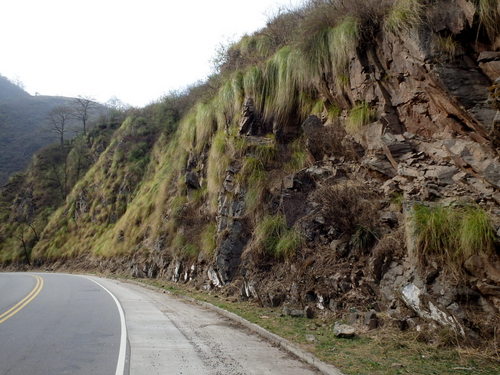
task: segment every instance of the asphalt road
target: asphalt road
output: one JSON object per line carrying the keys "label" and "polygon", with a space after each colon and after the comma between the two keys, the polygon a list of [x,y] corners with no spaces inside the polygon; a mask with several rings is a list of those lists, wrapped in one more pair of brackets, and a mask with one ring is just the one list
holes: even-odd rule
{"label": "asphalt road", "polygon": [[0,273],[0,375],[52,375],[65,374],[154,375],[158,374],[199,375],[243,375],[250,374],[303,375],[318,374],[315,370],[254,334],[215,312],[184,300],[131,283],[94,277],[60,274]]}
{"label": "asphalt road", "polygon": [[75,375],[104,374],[115,374],[119,355],[121,335],[120,313],[114,300],[108,292],[91,280],[81,276],[53,274],[0,273],[0,375],[46,375],[69,374]]}

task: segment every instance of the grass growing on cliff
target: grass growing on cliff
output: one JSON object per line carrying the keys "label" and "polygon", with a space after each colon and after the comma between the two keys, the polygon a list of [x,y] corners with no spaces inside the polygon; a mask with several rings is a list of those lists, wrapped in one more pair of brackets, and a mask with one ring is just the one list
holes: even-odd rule
{"label": "grass growing on cliff", "polygon": [[293,229],[287,229],[281,237],[276,245],[275,252],[276,257],[283,259],[288,259],[292,257],[296,252],[304,243],[304,237],[299,233]]}
{"label": "grass growing on cliff", "polygon": [[215,223],[208,223],[201,234],[200,239],[201,249],[204,254],[209,258],[213,257],[216,247],[216,243],[217,229]]}
{"label": "grass growing on cliff", "polygon": [[413,210],[413,222],[415,226],[415,232],[417,239],[417,249],[419,257],[423,262],[428,256],[435,256],[444,264],[460,264],[470,256],[476,254],[491,254],[494,248],[495,236],[488,213],[478,206],[466,206],[462,207],[444,206],[429,207],[424,205],[416,205]]}
{"label": "grass growing on cliff", "polygon": [[278,215],[267,215],[259,222],[255,230],[255,235],[256,243],[268,254],[272,255],[276,254],[276,247],[281,238],[286,232],[287,228],[284,216]]}
{"label": "grass growing on cliff", "polygon": [[211,210],[215,212],[217,208],[217,196],[220,190],[229,162],[229,158],[226,152],[227,150],[227,140],[225,132],[223,130],[219,130],[214,136],[212,140],[212,144],[209,152],[207,170],[207,188]]}
{"label": "grass growing on cliff", "polygon": [[196,148],[196,152],[201,152],[206,146],[209,143],[210,139],[217,129],[216,115],[215,113],[213,101],[209,103],[200,103],[196,108]]}
{"label": "grass growing on cliff", "polygon": [[484,27],[489,38],[493,42],[500,33],[500,8],[498,4],[498,0],[476,0],[477,4],[477,12],[481,23]]}
{"label": "grass growing on cliff", "polygon": [[483,252],[488,254],[493,252],[494,247],[495,235],[489,214],[479,207],[466,207],[463,211],[460,222],[459,239],[460,248],[464,256],[467,257],[479,252]]}
{"label": "grass growing on cliff", "polygon": [[254,153],[257,159],[261,161],[264,166],[268,165],[271,161],[275,159],[278,153],[278,150],[276,144],[273,139],[273,143],[259,145],[255,147]]}
{"label": "grass growing on cliff", "polygon": [[[255,178],[259,172],[264,172],[264,166],[261,160],[257,157],[249,156],[244,159],[242,165],[239,175],[240,182],[248,181],[251,177]],[[253,182],[252,180],[248,182]]]}
{"label": "grass growing on cliff", "polygon": [[286,259],[292,257],[303,244],[303,237],[292,228],[287,228],[285,217],[281,215],[265,215],[258,224],[255,230],[255,242],[257,246],[267,254],[279,259]]}
{"label": "grass growing on cliff", "polygon": [[171,244],[172,249],[174,254],[182,258],[189,258],[193,259],[199,255],[200,249],[197,245],[191,242],[181,233],[177,233],[174,237]]}
{"label": "grass growing on cliff", "polygon": [[309,159],[307,151],[305,151],[305,146],[303,138],[299,138],[290,144],[291,154],[290,160],[284,165],[284,171],[291,173],[295,172],[304,168],[309,164]]}
{"label": "grass growing on cliff", "polygon": [[[247,69],[243,76],[243,85],[244,91],[246,95],[255,99],[256,100],[260,99],[261,95],[260,96],[263,85],[263,73],[262,69],[258,66],[252,66],[248,69]],[[262,100],[255,103],[258,110],[262,110]]]}
{"label": "grass growing on cliff", "polygon": [[394,33],[406,32],[419,25],[422,21],[422,13],[424,6],[422,0],[396,0],[386,17],[384,26],[387,31]]}
{"label": "grass growing on cliff", "polygon": [[353,55],[358,43],[359,37],[359,21],[354,17],[347,16],[343,20],[332,27],[330,23],[310,25],[311,31],[301,36],[302,40],[298,43],[302,58],[303,81],[315,81],[322,80],[325,73],[330,72],[338,84],[343,84],[342,77],[347,75],[349,58]]}
{"label": "grass growing on cliff", "polygon": [[435,40],[435,43],[438,50],[447,60],[452,60],[458,53],[460,47],[457,41],[454,40],[453,36],[442,36],[438,35]]}
{"label": "grass growing on cliff", "polygon": [[243,162],[242,167],[238,176],[238,181],[242,184],[246,185],[247,187],[245,198],[246,209],[247,213],[253,213],[258,208],[261,203],[263,194],[265,189],[266,173],[264,169],[264,165],[260,159],[251,156],[245,158]]}
{"label": "grass growing on cliff", "polygon": [[296,51],[288,46],[277,51],[275,55],[265,63],[262,96],[264,117],[269,120],[274,119],[281,122],[287,122],[294,114],[296,108],[300,107],[299,98],[299,91],[302,81],[301,74],[303,73],[302,66]]}
{"label": "grass growing on cliff", "polygon": [[308,165],[308,153],[305,151],[297,150],[292,153],[290,160],[286,163],[284,167],[285,171],[292,173],[300,170],[304,168]]}
{"label": "grass growing on cliff", "polygon": [[356,134],[361,130],[363,126],[371,122],[375,119],[376,114],[374,109],[366,102],[362,102],[353,107],[349,113],[346,123],[346,131],[351,134]]}
{"label": "grass growing on cliff", "polygon": [[340,79],[347,74],[348,64],[350,56],[354,53],[359,37],[359,23],[357,19],[353,17],[346,17],[343,21],[331,30],[329,37],[330,52],[333,70],[334,74]]}

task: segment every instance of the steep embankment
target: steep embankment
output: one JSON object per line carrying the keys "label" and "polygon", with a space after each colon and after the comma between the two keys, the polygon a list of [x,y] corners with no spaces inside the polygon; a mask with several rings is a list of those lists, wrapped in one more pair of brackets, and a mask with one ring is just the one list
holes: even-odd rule
{"label": "steep embankment", "polygon": [[472,340],[496,337],[500,305],[498,248],[500,167],[498,156],[498,80],[500,59],[499,10],[496,1],[432,1],[400,0],[343,6],[320,2],[275,18],[264,31],[244,38],[228,50],[219,75],[187,96],[201,98],[177,123],[177,116],[162,116],[158,113],[183,113],[172,98],[128,117],[98,161],[75,186],[62,206],[54,213],[33,250],[33,258],[41,264],[78,262],[78,266],[126,271],[135,276],[164,277],[176,281],[191,282],[206,289],[219,288],[266,305],[307,308],[323,314],[349,315],[353,322],[365,324],[360,312],[375,309],[367,324],[373,328],[380,323],[382,311],[387,324],[395,324],[404,329],[431,322]]}
{"label": "steep embankment", "polygon": [[98,159],[100,154],[105,150],[114,131],[123,122],[123,116],[117,114],[101,121],[88,134],[78,136],[69,144],[48,146],[34,155],[26,171],[15,174],[9,180],[0,190],[0,262],[10,262],[20,258],[29,264],[33,247],[39,240],[49,218],[57,208],[64,204],[67,195],[79,180]]}

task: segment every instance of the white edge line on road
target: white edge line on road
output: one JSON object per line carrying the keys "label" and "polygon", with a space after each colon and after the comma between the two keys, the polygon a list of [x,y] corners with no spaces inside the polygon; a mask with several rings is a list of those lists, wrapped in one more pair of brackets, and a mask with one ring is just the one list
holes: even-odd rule
{"label": "white edge line on road", "polygon": [[116,304],[119,312],[121,323],[121,329],[120,348],[119,353],[115,375],[124,375],[125,373],[126,348],[127,330],[125,321],[125,317],[123,309],[119,301],[108,289],[98,282],[90,277],[84,276],[84,277],[100,286],[103,289],[112,297]]}

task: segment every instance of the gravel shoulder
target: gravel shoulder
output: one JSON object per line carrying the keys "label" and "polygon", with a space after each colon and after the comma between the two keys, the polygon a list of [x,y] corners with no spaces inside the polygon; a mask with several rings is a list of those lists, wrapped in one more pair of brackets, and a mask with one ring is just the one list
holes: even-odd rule
{"label": "gravel shoulder", "polygon": [[119,300],[125,312],[127,324],[130,349],[130,375],[149,375],[165,373],[188,374],[276,374],[296,375],[319,374],[319,370],[309,365],[235,321],[205,306],[142,286],[135,283],[92,277],[112,292]]}

